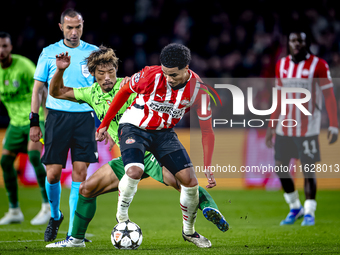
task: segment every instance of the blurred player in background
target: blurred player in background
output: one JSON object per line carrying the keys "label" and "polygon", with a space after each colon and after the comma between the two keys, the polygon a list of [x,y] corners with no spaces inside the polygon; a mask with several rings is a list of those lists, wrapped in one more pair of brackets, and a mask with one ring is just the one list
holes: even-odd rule
{"label": "blurred player in background", "polygon": [[[74,214],[77,203],[80,183],[86,179],[88,165],[98,161],[97,143],[94,138],[95,128],[94,114],[91,108],[87,104],[80,105],[76,102],[72,102],[56,99],[48,95],[46,105],[49,111],[45,125],[46,130],[45,141],[45,152],[42,158],[42,162],[46,165],[47,178],[46,179],[46,189],[51,209],[51,217],[45,232],[44,241],[51,241],[56,238],[60,224],[63,220],[63,215],[59,209],[60,205],[61,186],[60,179],[62,170],[66,165],[67,155],[70,148],[73,166],[72,177],[72,185],[69,199],[70,211],[70,215],[68,235],[71,233]],[[84,87],[91,86],[94,81],[94,77],[89,72],[86,65],[85,58],[94,50],[99,48],[80,40],[83,33],[83,18],[80,13],[71,9],[67,9],[61,15],[59,26],[65,38],[43,49],[38,61],[37,68],[34,76],[35,82],[32,96],[31,115],[31,125],[30,136],[32,141],[37,142],[41,139],[42,135],[39,125],[39,118],[38,109],[41,102],[41,92],[44,87],[46,82],[49,84],[56,69],[55,56],[61,52],[68,51],[72,57],[72,63],[64,75],[65,84],[70,87]]]}
{"label": "blurred player in background", "polygon": [[[35,66],[33,62],[25,57],[11,53],[12,49],[11,36],[5,32],[0,32],[0,97],[8,112],[10,119],[10,123],[7,129],[3,142],[1,164],[5,186],[9,201],[9,210],[4,217],[0,219],[0,225],[4,225],[14,223],[20,223],[25,219],[20,209],[18,199],[18,189],[17,174],[13,164],[18,153],[21,152],[27,153],[30,161],[35,171],[43,199],[42,207],[39,213],[31,221],[31,225],[39,225],[47,223],[51,214],[45,188],[45,183],[46,173],[40,159],[43,144],[31,142],[29,138],[30,122],[27,117],[30,112],[31,96],[33,91]],[[36,107],[42,117],[38,124],[44,133],[44,111],[40,104]]]}
{"label": "blurred player in background", "polygon": [[[57,69],[50,83],[50,94],[56,98],[89,104],[95,111],[100,120],[102,120],[119,88],[123,84],[125,84],[125,80],[116,77],[116,72],[118,68],[118,59],[112,49],[102,46],[98,50],[94,51],[87,59],[87,63],[89,70],[96,79],[97,82],[90,87],[84,88],[75,88],[65,87],[62,79],[63,74],[70,64],[70,57],[67,52],[57,55]],[[84,238],[87,227],[94,216],[96,209],[96,197],[102,194],[114,191],[117,191],[119,181],[125,173],[123,162],[121,157],[114,159],[100,168],[87,180],[81,184],[78,202],[72,230],[71,237],[61,241],[47,245],[46,247],[85,247]],[[204,216],[215,224],[223,232],[227,231],[229,226],[222,214],[218,211],[218,207],[208,192],[199,186],[199,207],[203,212]],[[167,169],[160,166],[151,153],[146,152],[144,159],[145,170],[142,178],[151,177],[160,182],[171,186],[180,191],[180,186],[173,176]],[[110,143],[111,147],[115,142],[119,147],[118,132],[118,123],[125,110],[129,107],[136,97],[136,94],[132,94],[111,123],[108,130],[109,137],[114,139]]]}
{"label": "blurred player in background", "polygon": [[[161,66],[146,67],[141,71],[132,76],[130,82],[124,85],[114,98],[106,115],[97,131],[96,136],[98,140],[103,140],[113,118],[128,99],[133,92],[138,94],[131,107],[127,109],[120,120],[118,133],[122,158],[126,172],[119,182],[119,194],[116,218],[118,222],[129,220],[128,209],[137,190],[137,186],[145,170],[144,155],[146,151],[150,151],[160,163],[164,166],[174,175],[181,185],[180,206],[182,210],[183,222],[183,229],[182,234],[183,238],[201,248],[211,247],[211,242],[206,238],[196,232],[194,227],[199,200],[198,183],[191,161],[184,147],[179,141],[173,128],[191,107],[196,110],[201,128],[205,169],[210,166],[214,147],[214,135],[211,122],[211,112],[208,96],[206,102],[201,101],[202,95],[206,93],[203,89],[208,89],[201,84],[199,76],[189,69],[189,63],[191,59],[190,49],[180,44],[170,44],[163,48],[160,57]],[[207,188],[213,188],[216,184],[214,177],[207,172],[208,183]],[[202,113],[201,109],[204,102],[208,112]]]}
{"label": "blurred player in background", "polygon": [[[280,180],[284,191],[284,197],[290,208],[290,212],[280,225],[287,225],[292,224],[299,218],[305,217],[300,225],[305,226],[315,225],[315,212],[317,204],[316,199],[316,178],[315,173],[307,170],[312,169],[314,164],[320,160],[320,154],[318,136],[320,132],[322,99],[322,93],[324,97],[329,120],[328,137],[329,144],[336,142],[338,137],[338,131],[337,108],[333,89],[333,85],[329,70],[328,64],[323,60],[312,54],[309,49],[310,44],[310,40],[303,31],[295,31],[288,34],[288,49],[289,55],[279,60],[276,66],[276,86],[278,90],[278,105],[281,106],[281,94],[280,89],[283,87],[292,87],[308,89],[311,93],[311,100],[303,105],[312,115],[306,115],[299,110],[295,105],[288,105],[286,115],[280,115],[282,109],[278,106],[276,111],[271,115],[271,119],[278,119],[278,123],[286,119],[292,119],[296,120],[296,126],[292,123],[286,125],[295,127],[283,127],[280,123],[275,127],[268,127],[266,135],[266,143],[269,148],[273,148],[272,139],[272,135],[276,132],[275,145],[275,166],[288,166],[291,158],[299,158],[304,171],[304,185],[305,197],[304,208],[301,204],[297,190],[295,190],[294,182],[289,172],[287,173],[279,173]],[[293,99],[306,97],[303,93],[287,93],[287,98]]]}

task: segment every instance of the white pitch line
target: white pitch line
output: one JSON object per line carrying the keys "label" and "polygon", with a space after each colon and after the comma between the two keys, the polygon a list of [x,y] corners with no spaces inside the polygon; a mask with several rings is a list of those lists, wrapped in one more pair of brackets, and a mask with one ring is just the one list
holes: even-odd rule
{"label": "white pitch line", "polygon": [[[43,240],[18,240],[14,241],[0,241],[0,243],[6,243],[17,242],[15,243],[20,242],[41,242],[39,241],[44,242],[46,241]],[[57,240],[64,240],[62,239],[54,239]]]}
{"label": "white pitch line", "polygon": [[[28,232],[39,233],[43,233],[46,231],[44,230],[34,230],[18,229],[4,229],[0,228],[0,231],[7,232]],[[59,231],[58,233],[66,234],[68,232],[64,231]]]}

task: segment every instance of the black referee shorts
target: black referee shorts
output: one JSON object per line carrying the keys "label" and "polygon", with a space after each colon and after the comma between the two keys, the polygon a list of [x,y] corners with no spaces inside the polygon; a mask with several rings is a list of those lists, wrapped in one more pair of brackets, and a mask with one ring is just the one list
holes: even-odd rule
{"label": "black referee shorts", "polygon": [[45,124],[45,136],[44,140],[45,146],[45,151],[41,161],[46,165],[55,164],[62,164],[64,169],[66,165],[67,155],[70,148],[71,150],[71,156],[72,162],[77,161],[91,163],[98,162],[97,142],[95,140],[95,132],[96,132],[94,116],[94,112],[67,112],[52,110],[49,109],[49,112]]}

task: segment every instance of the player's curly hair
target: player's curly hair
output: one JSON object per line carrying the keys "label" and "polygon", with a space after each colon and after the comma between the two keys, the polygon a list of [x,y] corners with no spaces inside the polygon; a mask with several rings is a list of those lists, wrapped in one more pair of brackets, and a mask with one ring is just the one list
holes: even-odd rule
{"label": "player's curly hair", "polygon": [[168,68],[171,68],[178,67],[179,70],[184,68],[185,67],[190,63],[191,59],[191,55],[190,51],[186,46],[176,43],[171,43],[163,48],[160,55],[160,61],[162,65]]}
{"label": "player's curly hair", "polygon": [[86,59],[87,63],[87,66],[90,73],[94,73],[98,65],[107,65],[112,64],[117,70],[118,66],[118,60],[119,60],[116,56],[113,50],[114,49],[109,48],[105,46],[101,45],[98,50],[93,51]]}

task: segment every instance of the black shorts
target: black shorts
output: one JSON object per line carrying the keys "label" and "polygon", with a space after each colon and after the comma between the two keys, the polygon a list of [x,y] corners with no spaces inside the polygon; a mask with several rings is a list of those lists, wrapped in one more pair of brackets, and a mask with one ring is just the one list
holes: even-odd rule
{"label": "black shorts", "polygon": [[293,137],[276,135],[275,142],[275,160],[283,162],[289,162],[291,158],[301,159],[301,164],[311,164],[320,161],[320,153],[319,146],[318,135],[309,137]]}
{"label": "black shorts", "polygon": [[97,142],[95,140],[95,134],[96,130],[93,112],[67,112],[52,110],[49,109],[49,112],[45,124],[45,151],[41,161],[46,165],[55,164],[62,164],[64,169],[66,165],[67,155],[70,148],[71,150],[71,156],[72,162],[77,161],[91,163],[98,162]]}
{"label": "black shorts", "polygon": [[[191,161],[184,147],[178,139],[177,135],[173,129],[169,129],[161,130],[157,131],[143,130],[130,124],[123,124],[119,126],[118,135],[119,133],[120,148],[123,158],[124,156],[124,151],[131,149],[139,149],[144,155],[146,151],[151,152],[160,163],[167,168],[174,174],[183,169],[192,166]],[[127,159],[123,159],[125,166],[128,162],[132,163],[136,163],[133,158]],[[182,159],[175,162],[171,162],[175,157],[179,157]],[[174,157],[169,157],[169,155],[174,155]]]}

